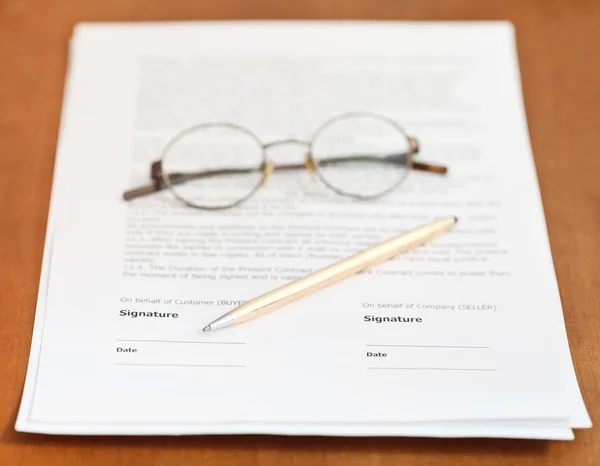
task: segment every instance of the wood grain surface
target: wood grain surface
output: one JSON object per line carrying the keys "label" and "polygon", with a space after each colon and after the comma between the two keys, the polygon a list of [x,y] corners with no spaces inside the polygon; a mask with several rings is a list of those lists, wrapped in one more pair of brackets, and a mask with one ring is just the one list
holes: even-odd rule
{"label": "wood grain surface", "polygon": [[15,433],[14,424],[26,371],[42,255],[66,65],[68,39],[75,23],[82,21],[197,20],[220,19],[353,19],[456,20],[507,19],[515,23],[526,109],[552,249],[577,376],[593,420],[600,419],[599,369],[600,321],[600,1],[373,0],[0,0],[0,464],[7,465],[234,465],[374,465],[560,465],[579,466],[600,464],[600,431],[596,428],[576,432],[575,442],[485,440],[291,438],[260,436],[234,437],[104,437],[56,437]]}

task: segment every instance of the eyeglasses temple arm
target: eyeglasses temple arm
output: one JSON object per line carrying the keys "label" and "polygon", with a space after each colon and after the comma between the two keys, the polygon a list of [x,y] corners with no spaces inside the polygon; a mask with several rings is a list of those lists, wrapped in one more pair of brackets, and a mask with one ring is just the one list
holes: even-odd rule
{"label": "eyeglasses temple arm", "polygon": [[[324,158],[318,161],[318,165],[329,165],[344,162],[358,161],[383,162],[399,164],[406,164],[406,157],[415,153],[413,152],[409,152],[405,153],[391,154],[381,157],[369,155],[360,155],[345,157]],[[433,164],[429,163],[417,162],[413,160],[411,167],[412,169],[440,174],[445,174],[449,171],[446,166]]]}
{"label": "eyeglasses temple arm", "polygon": [[123,199],[127,201],[153,193],[161,190],[165,187],[159,187],[155,184],[150,185],[142,186],[123,192]]}
{"label": "eyeglasses temple arm", "polygon": [[[226,168],[226,169],[187,173],[174,173],[169,175],[169,185],[176,185],[190,180],[202,178],[207,178],[215,176],[250,173],[259,169],[252,168]],[[123,193],[123,199],[127,201],[135,198],[144,196],[166,189],[168,185],[164,184],[161,162],[153,162],[151,170],[151,176],[154,182],[152,185],[143,186],[129,190]]]}
{"label": "eyeglasses temple arm", "polygon": [[448,170],[447,166],[418,162],[413,162],[412,169],[434,173],[438,174],[443,175],[447,174]]}

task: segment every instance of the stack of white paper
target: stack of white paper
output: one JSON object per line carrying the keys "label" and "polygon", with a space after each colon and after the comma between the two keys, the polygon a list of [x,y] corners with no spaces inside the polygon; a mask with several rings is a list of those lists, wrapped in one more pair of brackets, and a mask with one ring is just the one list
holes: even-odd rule
{"label": "stack of white paper", "polygon": [[[528,137],[512,27],[506,23],[243,23],[89,24],[78,26],[73,38],[31,355],[17,430],[58,434],[184,434],[235,433],[507,437],[572,439],[572,429],[591,426],[573,371]],[[173,134],[195,123],[227,121],[249,128],[264,141],[288,138],[308,139],[320,123],[338,114],[355,110],[381,113],[394,119],[422,143],[422,158],[450,166],[447,177],[414,172],[398,191],[376,201],[362,202],[333,195],[306,173],[274,173],[264,188],[244,204],[226,211],[200,211],[182,205],[167,191],[126,203],[120,198],[124,190],[148,182],[149,168]],[[456,215],[461,220],[452,231],[432,243],[261,318],[218,332],[202,334],[201,327],[239,303],[371,244],[439,217]],[[290,145],[268,153],[276,161],[303,163],[303,152]],[[410,324],[392,317],[420,317]]]}

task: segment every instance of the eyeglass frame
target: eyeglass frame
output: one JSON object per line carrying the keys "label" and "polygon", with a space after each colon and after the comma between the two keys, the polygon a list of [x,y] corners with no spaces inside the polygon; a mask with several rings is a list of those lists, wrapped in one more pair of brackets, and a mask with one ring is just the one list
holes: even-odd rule
{"label": "eyeglass frame", "polygon": [[[361,200],[368,200],[383,197],[398,188],[403,182],[408,174],[383,191],[372,195],[363,195],[346,192],[331,184],[318,169],[319,164],[328,158],[317,162],[314,158],[312,151],[314,143],[325,129],[340,120],[356,117],[367,117],[374,118],[390,125],[408,140],[409,150],[403,153],[391,154],[387,157],[405,158],[402,163],[408,170],[412,169],[444,175],[449,171],[446,166],[414,161],[413,157],[419,153],[420,147],[418,140],[408,135],[403,128],[393,119],[381,114],[363,111],[355,111],[341,114],[327,120],[317,127],[310,140],[290,138],[263,143],[255,133],[242,126],[229,122],[213,122],[196,124],[186,128],[178,133],[166,144],[161,153],[160,159],[151,163],[150,176],[153,184],[127,190],[123,194],[123,199],[127,201],[167,189],[180,201],[190,207],[202,210],[224,210],[238,206],[254,195],[266,182],[274,170],[285,170],[306,168],[310,172],[317,175],[326,186],[337,194]],[[261,165],[257,168],[262,169],[262,178],[248,194],[230,204],[222,206],[204,206],[196,204],[179,195],[172,186],[189,180],[223,174],[247,173],[249,169],[241,168],[210,170],[188,174],[166,174],[162,167],[163,162],[174,145],[187,135],[200,130],[219,127],[240,131],[251,137],[261,149],[262,159]],[[285,144],[295,144],[302,145],[308,148],[303,164],[276,165],[268,159],[267,149]],[[343,157],[336,157],[328,161],[344,161]],[[358,156],[351,156],[351,159],[356,160]],[[378,161],[386,161],[382,158],[377,158]],[[189,179],[184,178],[191,175]]]}

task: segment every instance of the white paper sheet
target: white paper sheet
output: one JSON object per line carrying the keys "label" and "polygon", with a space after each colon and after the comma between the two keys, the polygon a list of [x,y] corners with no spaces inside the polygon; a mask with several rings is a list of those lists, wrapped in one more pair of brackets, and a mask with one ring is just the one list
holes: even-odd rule
{"label": "white paper sheet", "polygon": [[[260,432],[290,434],[481,436],[571,438],[570,427],[587,427],[590,422],[574,378],[527,135],[511,28],[508,24],[326,23],[215,23],[158,25],[83,25],[75,33],[30,364],[17,429],[34,432],[120,434]],[[125,189],[148,182],[149,165],[170,137],[190,124],[227,120],[251,128],[263,141],[309,137],[323,120],[349,110],[375,111],[394,118],[423,143],[422,159],[449,165],[448,177],[413,172],[404,187],[386,198],[365,203],[340,198],[303,173],[276,173],[255,197],[232,211],[202,212],[180,206],[167,192],[126,204],[119,197]],[[258,320],[208,335],[199,329],[234,305],[342,256],[431,219],[456,214],[461,220],[453,232],[426,246]],[[268,154],[277,163],[302,162],[302,152],[288,146]],[[376,323],[377,317],[421,317],[420,324]],[[168,317],[140,317],[139,312],[162,313]]]}

